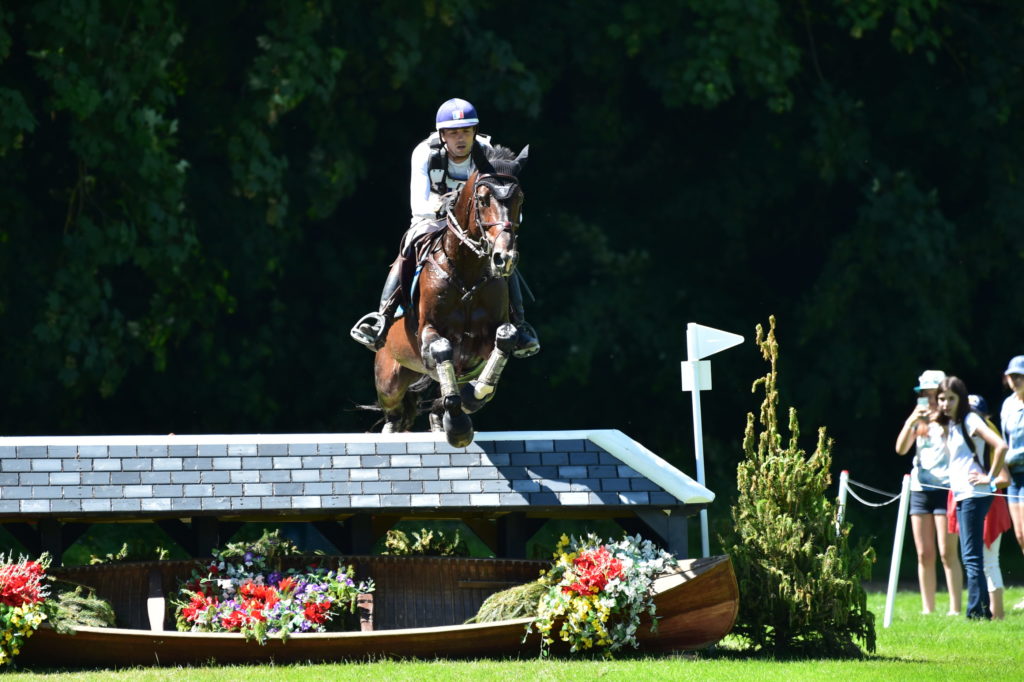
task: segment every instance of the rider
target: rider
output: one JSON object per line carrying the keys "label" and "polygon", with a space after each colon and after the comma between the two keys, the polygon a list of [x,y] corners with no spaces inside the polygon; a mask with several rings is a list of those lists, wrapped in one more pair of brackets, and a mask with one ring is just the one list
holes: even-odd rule
{"label": "rider", "polygon": [[[418,144],[412,153],[410,191],[411,225],[401,239],[400,254],[404,254],[418,236],[442,226],[445,220],[443,209],[445,196],[457,191],[478,167],[489,167],[484,150],[492,147],[489,136],[477,135],[478,117],[475,107],[466,100],[455,98],[442,103],[436,114],[436,132]],[[400,302],[398,292],[400,285],[400,257],[391,266],[381,297],[379,311],[365,314],[351,330],[352,337],[375,352],[382,346],[388,329],[394,320],[394,314]],[[541,350],[539,340],[533,327],[526,321],[518,272],[508,278],[510,317],[518,331],[513,356],[521,358],[532,356]]]}

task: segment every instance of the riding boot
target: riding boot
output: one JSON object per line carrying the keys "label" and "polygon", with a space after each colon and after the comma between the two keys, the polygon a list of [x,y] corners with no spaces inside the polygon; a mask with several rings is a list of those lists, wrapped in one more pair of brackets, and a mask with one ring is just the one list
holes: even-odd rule
{"label": "riding boot", "polygon": [[540,352],[540,341],[534,328],[526,321],[520,282],[518,272],[514,272],[508,279],[510,312],[510,318],[516,328],[515,346],[512,355],[517,358],[528,358]]}
{"label": "riding boot", "polygon": [[391,267],[382,292],[378,311],[365,314],[349,332],[353,339],[375,352],[383,346],[387,332],[394,320],[394,314],[399,304],[399,296],[401,259],[397,259]]}

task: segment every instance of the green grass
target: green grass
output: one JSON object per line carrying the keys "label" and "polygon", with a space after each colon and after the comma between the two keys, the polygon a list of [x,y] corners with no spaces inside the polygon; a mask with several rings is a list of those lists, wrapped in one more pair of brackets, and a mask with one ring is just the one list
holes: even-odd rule
{"label": "green grass", "polygon": [[[1009,611],[1005,621],[988,623],[968,622],[965,618],[919,614],[920,602],[917,592],[900,592],[896,600],[892,628],[882,629],[885,593],[869,593],[869,606],[878,619],[878,648],[875,654],[856,661],[825,659],[783,661],[750,657],[738,651],[730,638],[712,650],[658,658],[634,658],[616,661],[568,660],[384,661],[329,665],[233,666],[174,669],[143,668],[70,672],[54,671],[20,671],[6,676],[13,680],[175,680],[363,680],[367,679],[423,681],[536,680],[778,680],[788,682],[803,680],[967,680],[1015,677],[1011,671],[1024,669],[1024,647],[1019,645],[1024,626],[1024,611]],[[1010,588],[1004,598],[1009,607],[1024,597],[1024,588]]]}

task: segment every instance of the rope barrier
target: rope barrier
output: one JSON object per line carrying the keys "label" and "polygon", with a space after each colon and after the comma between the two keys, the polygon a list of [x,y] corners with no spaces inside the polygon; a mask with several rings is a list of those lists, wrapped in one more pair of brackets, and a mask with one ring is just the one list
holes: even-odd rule
{"label": "rope barrier", "polygon": [[892,497],[898,497],[900,493],[892,493],[878,489],[856,481],[848,478],[848,482],[859,487],[879,494],[886,495]]}
{"label": "rope barrier", "polygon": [[[848,489],[848,494],[856,500],[869,507],[878,508],[886,506],[900,500],[900,494],[891,494],[890,499],[884,502],[876,503],[869,502],[865,500],[852,490]],[[848,481],[852,484],[856,483],[853,481]]]}

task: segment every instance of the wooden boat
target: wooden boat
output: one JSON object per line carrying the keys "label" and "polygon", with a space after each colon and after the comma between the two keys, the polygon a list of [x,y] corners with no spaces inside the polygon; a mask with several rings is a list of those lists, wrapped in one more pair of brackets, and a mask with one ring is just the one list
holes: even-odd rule
{"label": "wooden boat", "polygon": [[[273,638],[262,646],[234,633],[192,633],[163,629],[174,625],[159,593],[176,589],[178,579],[188,575],[195,562],[150,562],[50,569],[59,577],[95,587],[99,595],[111,601],[123,627],[109,628],[79,627],[75,635],[62,635],[44,625],[27,641],[17,660],[21,666],[72,667],[249,663],[356,660],[381,657],[454,658],[537,656],[540,640],[534,632],[523,642],[529,618],[478,624],[459,624],[474,615],[485,597],[501,589],[534,580],[550,563],[524,560],[415,557],[346,557],[343,562],[354,565],[357,577],[372,575],[376,583],[371,620],[364,615],[362,631],[294,634],[285,642]],[[731,630],[738,611],[738,589],[731,562],[726,556],[681,561],[681,571],[656,580],[657,633],[644,623],[637,634],[641,651],[654,653],[702,648],[717,642]],[[147,629],[147,611],[155,613],[155,629]]]}

